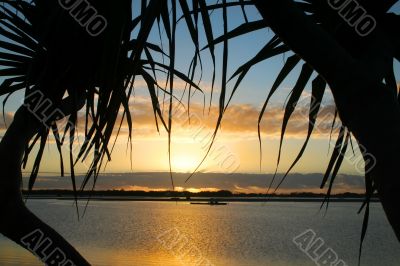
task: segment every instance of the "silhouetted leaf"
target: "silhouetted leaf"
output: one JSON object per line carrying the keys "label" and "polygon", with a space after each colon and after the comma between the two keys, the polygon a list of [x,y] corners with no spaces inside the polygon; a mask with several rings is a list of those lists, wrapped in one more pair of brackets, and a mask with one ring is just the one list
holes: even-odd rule
{"label": "silhouetted leaf", "polygon": [[300,61],[301,60],[299,56],[295,55],[293,55],[288,58],[280,72],[277,77],[269,93],[265,102],[264,103],[259,115],[258,120],[258,135],[260,154],[260,171],[261,169],[262,157],[262,153],[261,132],[261,122],[268,104],[270,99],[275,92],[284,80]]}
{"label": "silhouetted leaf", "polygon": [[340,154],[341,149],[343,145],[343,143],[345,132],[345,127],[343,126],[341,126],[339,133],[339,135],[334,148],[330,161],[324,176],[320,187],[321,189],[324,188],[327,181],[336,162]]}
{"label": "silhouetted leaf", "polygon": [[202,50],[208,49],[211,45],[214,46],[222,42],[226,39],[233,39],[242,35],[243,35],[254,32],[261,29],[267,28],[267,23],[263,20],[259,20],[257,21],[247,22],[239,26],[226,34],[224,34],[217,38],[211,42],[208,42],[208,43]]}
{"label": "silhouetted leaf", "polygon": [[294,161],[285,174],[275,190],[278,189],[292,169],[298,162],[301,158],[307,146],[312,133],[316,124],[316,121],[322,100],[327,84],[322,76],[318,75],[314,80],[312,84],[312,93],[310,106],[309,119],[309,124],[306,139],[299,153]]}
{"label": "silhouetted leaf", "polygon": [[280,141],[279,149],[278,153],[277,166],[278,167],[279,165],[281,154],[282,145],[286,128],[288,124],[289,120],[295,109],[297,105],[299,99],[304,90],[306,85],[311,77],[313,70],[308,64],[304,64],[301,71],[298,79],[293,89],[290,97],[285,109],[282,126]]}

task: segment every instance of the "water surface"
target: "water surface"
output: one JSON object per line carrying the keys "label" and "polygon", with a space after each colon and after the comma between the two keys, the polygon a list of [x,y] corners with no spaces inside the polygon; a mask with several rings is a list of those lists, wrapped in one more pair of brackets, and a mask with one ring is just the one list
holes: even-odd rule
{"label": "water surface", "polygon": [[[356,215],[360,203],[332,203],[326,215],[322,212],[318,212],[320,203],[302,203],[280,202],[258,203],[233,203],[223,206],[191,205],[187,203],[163,202],[130,202],[92,201],[84,218],[78,221],[72,201],[52,200],[32,200],[27,203],[33,211],[63,235],[94,265],[114,265],[118,266],[133,265],[196,265],[230,265],[234,266],[257,265],[317,265],[293,243],[292,239],[310,228],[324,241],[324,248],[331,248],[348,265],[357,265],[358,251],[362,219],[363,215]],[[362,265],[400,265],[400,245],[395,238],[379,204],[373,203],[371,209],[370,224],[363,251]],[[4,238],[0,236],[0,265],[42,265],[31,254]]]}

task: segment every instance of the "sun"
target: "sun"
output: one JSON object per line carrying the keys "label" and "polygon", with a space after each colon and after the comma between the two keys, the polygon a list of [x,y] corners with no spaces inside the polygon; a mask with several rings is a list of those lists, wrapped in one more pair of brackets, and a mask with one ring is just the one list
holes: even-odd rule
{"label": "sun", "polygon": [[195,170],[199,163],[196,159],[190,156],[174,156],[172,159],[172,167],[173,171],[180,172],[191,172]]}

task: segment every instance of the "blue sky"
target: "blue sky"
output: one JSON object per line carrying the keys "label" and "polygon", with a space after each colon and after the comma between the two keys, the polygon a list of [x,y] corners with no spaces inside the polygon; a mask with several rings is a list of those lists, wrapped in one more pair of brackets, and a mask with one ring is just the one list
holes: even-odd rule
{"label": "blue sky", "polygon": [[[245,173],[254,173],[259,172],[258,162],[259,158],[256,120],[247,116],[259,111],[279,70],[290,53],[283,55],[277,56],[254,67],[248,74],[242,83],[232,102],[232,108],[223,124],[221,132],[216,144],[227,148],[229,154],[235,154],[240,160],[240,167],[234,171]],[[134,133],[134,166],[131,170],[129,160],[126,154],[126,139],[123,135],[114,154],[115,160],[109,164],[108,172],[149,171],[167,171],[167,150],[165,133],[158,135],[155,131],[154,125],[147,121],[143,110],[148,111],[148,96],[144,87],[139,85],[136,94],[136,98],[132,100],[132,111],[138,119]],[[269,111],[265,116],[266,123],[263,128],[266,132],[263,143],[264,151],[264,158],[262,172],[269,173],[274,172],[277,157],[279,140],[276,134],[279,130],[279,115],[286,98],[296,80],[299,68],[296,69],[282,85],[277,94],[273,97]],[[260,30],[244,37],[238,38],[230,42],[230,50],[228,68],[228,73],[232,74],[238,67],[256,54],[274,34],[268,30]],[[177,127],[173,144],[173,151],[175,171],[191,172],[201,158],[205,151],[201,144],[186,135],[187,130]],[[294,171],[304,173],[323,172],[328,162],[329,135],[324,127],[311,142],[303,159]],[[302,123],[294,121],[284,145],[284,152],[280,172],[285,171],[297,154],[304,140],[305,130],[301,135],[295,127],[303,129],[307,122],[305,118]],[[182,23],[177,26],[177,68],[183,72],[187,71],[193,55],[193,49],[186,26]],[[48,151],[45,155],[41,171],[46,172],[58,171],[57,155],[54,145],[50,144]],[[211,60],[208,52],[204,51],[203,61],[204,69],[202,86],[209,88],[211,80]],[[229,11],[229,28],[233,29],[245,21],[239,8],[234,8]],[[217,103],[220,83],[221,58],[222,48],[220,44],[217,48],[217,67],[216,92],[213,103],[215,107]],[[22,93],[17,93],[10,98],[6,108],[7,112],[13,113],[22,102]],[[221,12],[215,12],[213,16],[214,32],[215,37],[219,36],[222,32]],[[205,172],[223,172],[216,162],[211,160],[201,169]],[[341,172],[352,174],[361,174],[352,163],[345,162]],[[206,132],[212,132],[212,122],[216,118],[205,115],[202,122],[207,125]],[[246,11],[252,21],[260,18],[254,7],[247,7]],[[195,112],[201,109],[198,105],[202,104],[202,96],[198,94],[192,100]],[[329,109],[333,102],[331,95],[327,92],[323,103]],[[159,38],[154,33],[149,40],[158,43]],[[399,14],[400,10],[400,4],[397,4],[393,11]],[[81,172],[85,172],[85,166],[77,166]],[[396,74],[399,75],[399,65],[396,63]],[[207,103],[210,96],[209,91],[206,90]],[[255,123],[244,123],[247,118]],[[228,88],[232,88],[233,82],[229,82]],[[247,128],[241,127],[240,123],[245,124]],[[274,131],[268,136],[268,130]],[[138,110],[139,106],[143,106],[142,110]],[[146,126],[140,125],[141,120]],[[310,91],[309,84],[306,91]]]}

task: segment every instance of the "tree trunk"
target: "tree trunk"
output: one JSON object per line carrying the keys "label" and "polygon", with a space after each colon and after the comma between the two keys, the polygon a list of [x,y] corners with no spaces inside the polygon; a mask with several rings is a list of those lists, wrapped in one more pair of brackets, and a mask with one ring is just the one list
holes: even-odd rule
{"label": "tree trunk", "polygon": [[48,265],[63,265],[67,266],[78,265],[90,265],[63,237],[28,210],[23,201],[21,193],[21,164],[25,148],[33,137],[40,131],[41,124],[23,105],[16,113],[13,121],[1,141],[0,146],[0,167],[1,171],[0,186],[0,211],[1,215],[0,224],[0,232],[7,237],[26,249],[30,251]]}
{"label": "tree trunk", "polygon": [[398,167],[398,157],[400,153],[400,107],[396,95],[382,83],[383,79],[380,66],[388,58],[393,58],[392,54],[394,49],[381,32],[377,28],[370,38],[374,38],[378,41],[371,44],[370,55],[367,55],[365,60],[356,60],[327,33],[306,16],[291,0],[269,0],[265,1],[255,0],[256,6],[263,17],[279,37],[326,79],[330,86],[343,124],[348,127],[357,140],[374,159],[376,163],[373,169],[368,169],[378,192],[379,197],[387,217],[399,241],[400,241],[400,202],[397,196],[400,189],[400,175]]}

